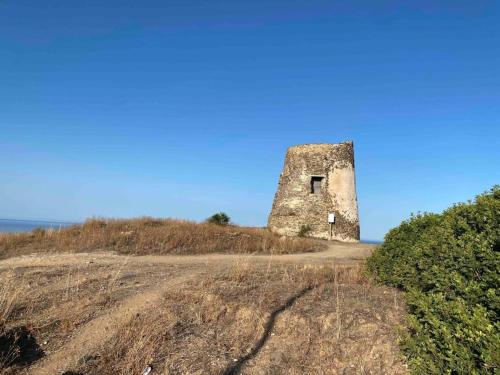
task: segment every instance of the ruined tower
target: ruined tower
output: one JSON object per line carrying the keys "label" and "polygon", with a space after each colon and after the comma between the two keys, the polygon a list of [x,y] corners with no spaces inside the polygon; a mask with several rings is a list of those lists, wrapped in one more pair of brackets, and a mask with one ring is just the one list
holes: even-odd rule
{"label": "ruined tower", "polygon": [[344,142],[337,144],[309,144],[293,146],[288,149],[268,223],[269,228],[274,232],[284,235],[298,235],[301,231],[308,236],[326,239],[354,242],[359,240],[359,223],[355,182],[354,157],[353,142]]}

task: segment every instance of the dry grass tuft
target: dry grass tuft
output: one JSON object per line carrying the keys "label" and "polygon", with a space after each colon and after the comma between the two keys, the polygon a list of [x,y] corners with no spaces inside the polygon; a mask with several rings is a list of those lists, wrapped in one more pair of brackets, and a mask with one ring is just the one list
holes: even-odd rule
{"label": "dry grass tuft", "polygon": [[80,252],[103,251],[111,250],[123,254],[145,255],[158,254],[196,254],[219,253],[242,253],[277,254],[309,252],[323,249],[325,245],[319,241],[302,238],[291,238],[278,236],[263,228],[252,228],[233,226],[220,226],[212,224],[169,219],[145,218],[125,220],[111,219],[90,219],[83,224],[57,230],[36,229],[30,233],[6,234],[0,234],[0,259],[15,256],[37,252]]}
{"label": "dry grass tuft", "polygon": [[0,331],[1,331],[9,317],[15,304],[17,297],[20,292],[21,288],[15,288],[15,282],[14,273],[10,272],[2,278],[2,287],[0,291]]}

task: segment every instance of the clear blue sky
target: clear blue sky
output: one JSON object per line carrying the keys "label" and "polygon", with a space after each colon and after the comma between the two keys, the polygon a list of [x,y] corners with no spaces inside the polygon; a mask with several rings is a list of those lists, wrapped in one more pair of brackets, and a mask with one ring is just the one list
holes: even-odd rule
{"label": "clear blue sky", "polygon": [[354,141],[362,238],[378,239],[412,212],[442,210],[453,202],[464,201],[500,182],[500,4],[493,1],[412,1],[178,0],[97,0],[75,1],[4,0],[0,2],[0,217],[76,220],[91,216],[122,217],[145,215],[174,217],[200,220],[217,211],[227,211],[236,223],[265,226],[287,146],[303,143]]}

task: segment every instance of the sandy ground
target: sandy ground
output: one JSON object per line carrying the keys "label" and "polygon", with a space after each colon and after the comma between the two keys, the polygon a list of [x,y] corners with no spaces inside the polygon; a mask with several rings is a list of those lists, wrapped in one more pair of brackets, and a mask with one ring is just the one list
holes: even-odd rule
{"label": "sandy ground", "polygon": [[323,262],[334,261],[341,263],[349,263],[361,261],[369,257],[375,246],[374,244],[332,242],[325,251],[312,253],[276,255],[258,255],[224,254],[192,255],[172,256],[124,256],[109,252],[98,253],[100,252],[68,254],[36,254],[6,259],[0,261],[0,270],[13,267],[34,266],[46,266],[71,265],[89,262],[98,262],[104,264],[112,264],[125,261],[129,263],[146,264],[150,263],[159,264],[204,264],[241,261],[243,259],[247,261],[263,263],[274,262],[319,263]]}
{"label": "sandy ground", "polygon": [[[330,373],[334,374],[389,373],[397,374],[406,372],[395,341],[394,328],[401,320],[402,311],[399,296],[393,291],[360,282],[355,269],[374,250],[374,245],[331,243],[325,252],[274,256],[217,254],[193,256],[125,256],[107,252],[45,255],[35,254],[0,261],[0,277],[5,290],[16,294],[16,306],[9,311],[8,328],[25,326],[36,339],[36,349],[28,348],[25,360],[5,366],[3,374],[21,373],[38,375],[73,374],[140,373],[139,369],[154,363],[152,374],[246,374]],[[310,268],[315,271],[325,266],[335,269],[342,267],[344,282],[321,281],[305,283]],[[137,348],[131,343],[137,336],[127,337],[137,330],[141,333]],[[307,343],[300,343],[306,331],[308,336]],[[154,333],[146,329],[159,323]]]}

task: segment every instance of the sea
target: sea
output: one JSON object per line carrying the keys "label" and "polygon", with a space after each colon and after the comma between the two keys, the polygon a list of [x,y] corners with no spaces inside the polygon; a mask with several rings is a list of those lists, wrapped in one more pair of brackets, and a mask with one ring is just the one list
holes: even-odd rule
{"label": "sea", "polygon": [[22,220],[4,219],[0,219],[0,232],[30,232],[34,229],[39,228],[47,229],[51,228],[53,229],[57,229],[77,224],[79,223],[56,221],[34,220]]}

